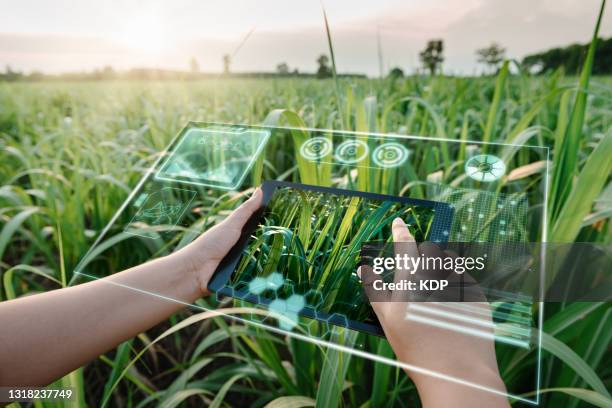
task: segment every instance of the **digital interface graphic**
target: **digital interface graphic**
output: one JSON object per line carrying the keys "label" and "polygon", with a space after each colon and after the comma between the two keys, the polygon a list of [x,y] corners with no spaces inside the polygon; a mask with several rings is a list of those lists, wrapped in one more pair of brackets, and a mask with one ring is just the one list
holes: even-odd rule
{"label": "digital interface graphic", "polygon": [[[318,319],[344,322],[353,320],[370,325],[379,325],[363,292],[360,279],[356,274],[362,247],[368,241],[390,242],[391,223],[398,216],[405,221],[416,240],[420,242],[431,234],[436,216],[434,208],[420,205],[378,200],[353,196],[342,196],[316,191],[301,190],[282,186],[274,194],[234,273],[224,289],[231,288],[235,297],[241,297],[240,293],[257,295],[262,298],[273,295],[269,308],[278,308],[300,295]],[[318,237],[310,247],[308,243],[312,237]],[[289,315],[296,316],[301,309]]]}
{"label": "digital interface graphic", "polygon": [[490,182],[498,179],[505,174],[506,166],[501,159],[493,155],[488,155],[478,155],[471,158],[466,162],[465,167],[466,174],[471,178],[478,181],[486,182]]}
{"label": "digital interface graphic", "polygon": [[363,160],[368,155],[369,151],[368,144],[360,140],[347,140],[341,144],[336,148],[335,155],[335,159],[339,162],[345,164],[350,164],[357,163]]}
{"label": "digital interface graphic", "polygon": [[317,136],[309,139],[302,143],[300,147],[300,155],[309,161],[323,163],[350,166],[363,167],[395,168],[400,166],[406,162],[409,156],[409,151],[407,147],[397,142],[387,141],[381,144],[375,144],[365,138],[358,138],[348,137],[338,140],[336,145],[333,144],[330,138]]}
{"label": "digital interface graphic", "polygon": [[189,207],[197,192],[190,190],[168,187],[164,187],[157,191],[150,193],[141,193],[134,203],[134,206],[138,208],[130,223],[126,226],[125,231],[132,234],[146,236],[146,231],[139,227],[166,225],[173,226],[180,222],[181,217]]}
{"label": "digital interface graphic", "polygon": [[265,130],[235,129],[220,128],[222,129],[190,129],[185,132],[175,149],[171,152],[169,157],[162,165],[155,177],[160,180],[175,181],[191,184],[234,190],[240,186],[253,164],[255,159],[262,151],[269,137],[269,132]]}
{"label": "digital interface graphic", "polygon": [[322,137],[314,137],[303,143],[300,148],[300,152],[302,156],[306,159],[310,161],[319,161],[331,153],[332,149],[332,142],[328,138]]}
{"label": "digital interface graphic", "polygon": [[[499,145],[425,137],[294,128],[214,124],[191,122],[179,133],[150,173],[141,181],[77,267],[75,274],[79,279],[93,279],[117,272],[104,261],[107,253],[120,250],[129,253],[134,265],[168,254],[189,244],[205,231],[218,224],[264,181],[277,180],[442,203],[452,208],[453,216],[445,228],[433,229],[437,215],[428,208],[392,205],[347,197],[292,190],[279,190],[253,236],[224,293],[218,292],[210,311],[219,305],[254,306],[260,312],[226,316],[227,318],[313,343],[399,367],[424,370],[435,376],[445,374],[407,361],[384,358],[367,347],[372,336],[380,339],[381,331],[355,272],[361,244],[367,240],[391,243],[390,225],[395,214],[400,212],[418,241],[429,235],[433,243],[452,242],[493,245],[492,256],[505,262],[522,258],[504,243],[531,242],[538,237],[533,231],[542,229],[542,213],[529,213],[528,208],[544,208],[544,186],[525,195],[526,187],[541,175],[530,173],[514,182],[506,176],[528,157],[547,157],[546,149],[532,146]],[[476,339],[492,340],[499,356],[510,356],[519,350],[539,361],[543,306],[514,282],[506,292],[494,296],[485,315],[458,302],[445,308],[424,302],[407,305],[397,314],[397,319]],[[520,394],[538,388],[539,371],[534,371],[531,389],[491,390],[478,383],[466,385],[512,396],[526,402],[535,401]],[[336,329],[359,333],[356,342],[348,347]],[[484,279],[479,282],[484,294],[490,296],[497,287]],[[502,374],[510,359],[499,358]],[[461,377],[448,380],[466,383]]]}
{"label": "digital interface graphic", "polygon": [[389,168],[398,167],[405,163],[408,158],[409,153],[408,149],[399,143],[389,142],[381,145],[376,148],[373,153],[372,156],[374,162],[377,166]]}

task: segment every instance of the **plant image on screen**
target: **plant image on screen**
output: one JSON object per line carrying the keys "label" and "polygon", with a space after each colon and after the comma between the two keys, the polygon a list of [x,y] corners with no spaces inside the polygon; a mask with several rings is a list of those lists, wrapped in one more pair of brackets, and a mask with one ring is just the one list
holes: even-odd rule
{"label": "plant image on screen", "polygon": [[[229,284],[237,291],[244,290],[257,278],[268,278],[280,275],[280,285],[268,285],[278,298],[288,298],[295,294],[304,296],[306,305],[312,307],[317,313],[338,314],[352,320],[377,324],[373,312],[363,292],[361,283],[356,273],[363,244],[370,241],[391,242],[391,222],[397,217],[401,217],[409,226],[411,232],[417,241],[423,241],[427,236],[433,221],[434,210],[430,207],[351,196],[336,195],[320,192],[299,190],[283,187],[276,191]],[[265,290],[258,293],[265,298],[272,294]]]}

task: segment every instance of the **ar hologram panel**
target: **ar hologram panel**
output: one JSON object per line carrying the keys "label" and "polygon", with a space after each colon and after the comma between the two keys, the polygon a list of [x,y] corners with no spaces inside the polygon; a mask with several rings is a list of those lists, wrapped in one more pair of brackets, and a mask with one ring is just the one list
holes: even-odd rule
{"label": "ar hologram panel", "polygon": [[168,153],[168,157],[161,166],[154,178],[160,180],[199,185],[228,190],[235,190],[239,188],[255,161],[262,151],[270,135],[270,131],[263,129],[233,128],[191,128],[186,130],[174,149]]}

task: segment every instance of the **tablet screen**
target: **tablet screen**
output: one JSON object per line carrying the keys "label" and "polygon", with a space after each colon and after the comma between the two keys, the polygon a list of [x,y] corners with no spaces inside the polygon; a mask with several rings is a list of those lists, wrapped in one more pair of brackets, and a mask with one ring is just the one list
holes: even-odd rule
{"label": "tablet screen", "polygon": [[233,296],[267,305],[272,311],[296,313],[361,330],[380,334],[380,327],[365,295],[357,273],[362,245],[368,242],[392,242],[391,224],[399,216],[405,221],[416,240],[420,242],[431,236],[433,229],[439,230],[434,221],[440,203],[335,189],[274,182],[264,183],[265,209],[258,215],[258,219],[245,242],[225,286]]}

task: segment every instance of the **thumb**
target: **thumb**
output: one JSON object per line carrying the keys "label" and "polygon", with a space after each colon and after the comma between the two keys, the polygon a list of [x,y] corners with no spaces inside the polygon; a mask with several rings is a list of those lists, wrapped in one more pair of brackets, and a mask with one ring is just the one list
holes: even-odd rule
{"label": "thumb", "polygon": [[226,227],[241,230],[242,228],[255,212],[261,207],[263,194],[260,188],[257,188],[249,199],[242,204],[227,217],[223,222]]}

